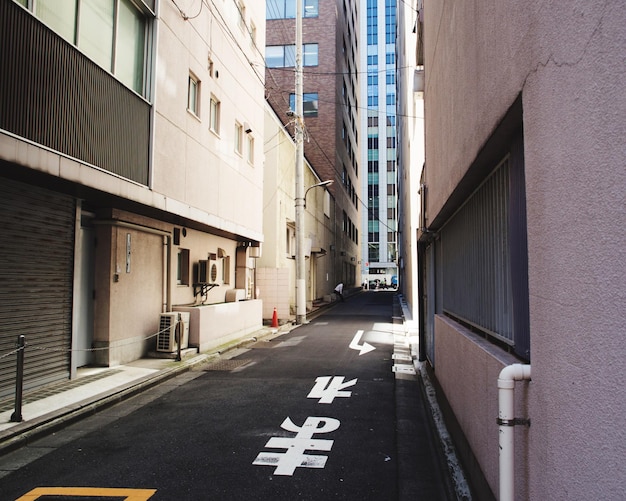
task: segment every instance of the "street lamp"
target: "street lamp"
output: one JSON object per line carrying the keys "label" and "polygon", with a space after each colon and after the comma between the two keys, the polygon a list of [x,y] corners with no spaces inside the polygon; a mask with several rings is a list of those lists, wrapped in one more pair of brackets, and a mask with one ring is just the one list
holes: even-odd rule
{"label": "street lamp", "polygon": [[[295,200],[296,214],[296,306],[296,324],[300,325],[306,323],[306,291],[305,268],[304,241],[304,209],[306,206],[306,195],[312,189],[317,187],[330,185],[335,181],[327,180],[311,186],[305,191],[302,197],[296,196]],[[296,185],[300,187],[300,191],[304,191],[302,181]]]}
{"label": "street lamp", "polygon": [[303,205],[305,209],[306,207],[306,196],[308,192],[312,189],[317,187],[326,186],[331,184],[335,181],[333,180],[328,180],[321,182],[311,186],[305,191],[304,197],[304,201]]}

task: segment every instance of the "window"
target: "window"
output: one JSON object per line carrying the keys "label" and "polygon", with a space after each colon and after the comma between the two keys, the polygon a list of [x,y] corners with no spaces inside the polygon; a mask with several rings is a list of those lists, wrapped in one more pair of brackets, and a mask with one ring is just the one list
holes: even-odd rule
{"label": "window", "polygon": [[243,127],[240,123],[236,122],[235,124],[234,139],[234,149],[237,154],[242,155],[243,153]]}
{"label": "window", "polygon": [[444,226],[438,244],[441,257],[439,265],[434,266],[446,270],[441,279],[442,305],[443,312],[456,320],[481,330],[489,338],[508,345],[520,357],[530,361],[530,348],[528,302],[528,266],[523,149],[523,141],[521,134],[511,144],[510,151],[495,169]]}
{"label": "window", "polygon": [[199,117],[200,115],[199,111],[200,93],[200,83],[198,79],[191,73],[188,80],[188,100],[187,109],[196,116]]}
{"label": "window", "polygon": [[138,93],[142,90],[144,77],[145,21],[142,15],[130,2],[122,1],[119,5],[117,39],[114,71],[116,75],[119,79]]}
{"label": "window", "polygon": [[248,161],[250,164],[254,164],[254,138],[251,134],[247,134],[247,151]]}
{"label": "window", "polygon": [[211,97],[210,106],[210,130],[219,135],[220,129],[220,103],[215,97]]}
{"label": "window", "polygon": [[[303,93],[303,113],[304,117],[314,117],[318,116],[318,93]],[[290,94],[289,101],[291,110],[294,111],[296,107],[295,102],[295,94]]]}
{"label": "window", "polygon": [[79,15],[78,46],[84,51],[97,63],[110,70],[112,62],[113,42],[114,8],[113,2],[99,2],[96,0],[83,0],[80,2]]}
{"label": "window", "polygon": [[[266,20],[277,19],[295,18],[296,14],[296,0],[268,0],[266,4]],[[318,0],[302,0],[303,6],[302,14],[304,18],[312,17],[316,17],[319,15]]]}
{"label": "window", "polygon": [[[291,67],[295,67],[295,45],[282,45],[278,46],[267,46],[265,52],[266,64],[268,68]],[[303,66],[318,66],[318,44],[303,44]]]}
{"label": "window", "polygon": [[96,63],[112,73],[121,81],[136,92],[145,96],[145,82],[146,58],[149,22],[144,13],[137,8],[132,0],[80,0],[61,2],[57,0],[38,0],[32,3],[35,16],[69,42],[77,46]]}
{"label": "window", "polygon": [[318,66],[318,44],[303,44],[303,66]]}
{"label": "window", "polygon": [[288,221],[286,227],[286,253],[287,257],[295,257],[296,253],[296,239],[295,222]]}
{"label": "window", "polygon": [[368,246],[368,261],[373,262],[378,262],[379,260],[379,244],[375,243],[369,243]]}
{"label": "window", "polygon": [[226,256],[222,258],[222,281],[225,285],[230,283],[230,265],[231,261],[230,256]]}
{"label": "window", "polygon": [[177,256],[177,285],[189,285],[189,278],[190,274],[189,271],[190,267],[189,266],[190,261],[189,257],[190,255],[188,249],[179,249]]}

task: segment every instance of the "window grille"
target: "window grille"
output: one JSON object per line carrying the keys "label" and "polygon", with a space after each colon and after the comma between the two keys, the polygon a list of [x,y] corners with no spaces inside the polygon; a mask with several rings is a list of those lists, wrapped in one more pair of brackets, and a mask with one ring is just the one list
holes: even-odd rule
{"label": "window grille", "polygon": [[507,156],[492,174],[451,219],[441,231],[443,290],[443,311],[509,344],[514,345],[510,248],[509,250],[509,159]]}

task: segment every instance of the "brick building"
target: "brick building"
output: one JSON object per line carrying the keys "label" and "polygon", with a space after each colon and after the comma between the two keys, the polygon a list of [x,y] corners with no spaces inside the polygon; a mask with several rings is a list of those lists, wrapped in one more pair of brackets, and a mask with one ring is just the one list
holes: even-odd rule
{"label": "brick building", "polygon": [[[339,0],[334,3],[305,0],[303,12],[303,93],[305,133],[304,154],[321,180],[334,180],[329,189],[335,200],[335,213],[332,218],[335,222],[335,240],[325,258],[333,260],[329,282],[335,283],[341,281],[348,286],[358,283],[360,201],[358,190],[360,173],[358,154],[358,34],[357,3]],[[283,0],[269,0],[266,6],[266,98],[283,124],[293,131],[293,111],[295,107],[295,3]],[[284,221],[286,226],[292,222]]]}

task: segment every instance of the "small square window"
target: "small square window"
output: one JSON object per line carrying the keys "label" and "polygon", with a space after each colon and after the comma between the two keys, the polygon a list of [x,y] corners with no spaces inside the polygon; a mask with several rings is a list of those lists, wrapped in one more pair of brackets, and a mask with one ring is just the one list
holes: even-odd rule
{"label": "small square window", "polygon": [[286,234],[285,232],[286,239],[286,253],[287,257],[295,257],[296,251],[295,249],[296,245],[296,233],[295,222],[288,221],[286,227]]}
{"label": "small square window", "polygon": [[[314,93],[303,93],[303,114],[305,118],[310,117],[318,117],[318,108],[319,104],[318,93],[316,92]],[[295,94],[290,94],[289,103],[290,101],[290,109],[294,112],[296,107],[295,102]]]}
{"label": "small square window", "polygon": [[177,285],[189,285],[190,270],[189,263],[189,249],[179,249],[177,256]]}
{"label": "small square window", "polygon": [[200,112],[199,106],[200,100],[200,82],[195,75],[191,74],[190,73],[188,81],[188,102],[187,109],[199,118]]}
{"label": "small square window", "polygon": [[234,149],[239,155],[243,155],[243,127],[240,123],[236,122],[235,124],[234,139]]}
{"label": "small square window", "polygon": [[211,115],[210,118],[210,130],[219,135],[220,129],[220,103],[215,97],[211,97],[210,108]]}
{"label": "small square window", "polygon": [[230,284],[230,265],[231,261],[230,256],[226,256],[222,258],[222,280],[224,284]]}

